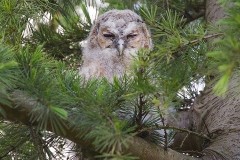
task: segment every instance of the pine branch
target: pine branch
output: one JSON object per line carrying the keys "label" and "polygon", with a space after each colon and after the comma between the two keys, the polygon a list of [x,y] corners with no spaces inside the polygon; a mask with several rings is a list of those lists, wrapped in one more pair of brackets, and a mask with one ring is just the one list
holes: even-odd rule
{"label": "pine branch", "polygon": [[[124,152],[125,153],[130,153],[135,156],[139,157],[139,158],[144,160],[149,159],[160,159],[165,160],[169,159],[176,160],[183,159],[190,160],[194,160],[197,158],[190,157],[182,154],[170,149],[166,150],[164,150],[164,148],[148,142],[141,138],[134,136],[127,149],[125,147]],[[7,113],[5,119],[12,121],[15,121],[23,123],[28,126],[32,125],[33,126],[38,126],[37,122],[32,123],[31,121],[30,123],[30,113],[34,110],[36,103],[27,101],[31,97],[26,97],[21,91],[17,90],[12,93],[12,97],[11,103],[12,101],[12,106],[16,106],[14,107],[10,107],[3,104],[0,104],[0,108],[4,110]],[[90,148],[94,148],[94,147],[91,140],[87,141],[83,139],[81,135],[84,135],[83,131],[79,129],[76,129],[71,123],[71,118],[70,116],[68,120],[63,120],[66,125],[64,125],[65,134],[63,133],[57,133],[58,135],[68,139],[80,145],[81,147],[90,149]],[[50,124],[48,124],[46,130],[53,132],[53,129]]]}
{"label": "pine branch", "polygon": [[5,155],[4,153],[1,157],[0,155],[0,159],[4,159],[6,157],[12,152],[17,149],[21,146],[26,142],[26,139],[23,139],[19,141],[18,142],[15,146],[10,146],[10,149],[9,150],[5,152]]}
{"label": "pine branch", "polygon": [[207,40],[211,38],[215,38],[223,35],[223,33],[215,33],[217,34],[213,34],[207,35],[200,39],[197,39],[190,41],[182,46],[180,47],[184,47],[190,45],[196,44],[202,41],[203,40]]}
{"label": "pine branch", "polygon": [[188,42],[181,45],[172,51],[172,55],[175,55],[176,59],[178,57],[180,57],[180,56],[179,52],[183,50],[184,49],[189,46],[198,44],[203,41],[207,41],[209,39],[218,37],[223,35],[223,33],[217,33],[213,34],[207,35],[201,38],[197,39],[196,39],[189,41]]}
{"label": "pine branch", "polygon": [[[4,110],[6,114],[5,119],[11,121],[16,122],[20,122],[28,126],[36,126],[39,124],[35,121],[36,122],[31,122],[30,119],[30,115],[33,111],[37,103],[37,102],[28,101],[30,97],[28,97],[21,91],[17,90],[13,92],[11,98],[11,106],[15,106],[14,107],[10,107],[6,105],[2,104],[0,104],[0,108]],[[81,137],[81,133],[83,132],[73,128],[75,127],[70,124],[71,120],[72,121],[70,117],[69,120],[63,120],[63,122],[67,125],[63,125],[65,131],[67,131],[66,134],[62,133],[58,133],[60,137],[61,136],[64,137],[74,142],[87,147],[91,145],[91,143],[78,138],[79,137]],[[46,130],[53,132],[54,132],[52,127],[51,124],[48,124]]]}

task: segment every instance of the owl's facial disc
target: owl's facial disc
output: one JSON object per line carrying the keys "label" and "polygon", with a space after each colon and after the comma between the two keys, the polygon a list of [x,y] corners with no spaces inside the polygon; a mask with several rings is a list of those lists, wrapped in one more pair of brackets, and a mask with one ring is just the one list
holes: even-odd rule
{"label": "owl's facial disc", "polygon": [[122,56],[128,50],[127,54],[130,51],[134,52],[138,49],[142,47],[141,38],[142,40],[143,35],[141,31],[142,31],[142,27],[137,24],[134,22],[127,23],[122,23],[118,25],[108,22],[105,24],[103,24],[99,26],[99,31],[97,37],[97,41],[99,45],[102,49],[107,48],[112,49],[116,49],[117,53],[118,56]]}
{"label": "owl's facial disc", "polygon": [[123,39],[119,39],[119,37],[115,36],[116,35],[110,32],[103,32],[103,36],[107,39],[111,39],[114,45],[114,46],[117,50],[119,54],[120,57],[122,55],[124,50],[126,46]]}

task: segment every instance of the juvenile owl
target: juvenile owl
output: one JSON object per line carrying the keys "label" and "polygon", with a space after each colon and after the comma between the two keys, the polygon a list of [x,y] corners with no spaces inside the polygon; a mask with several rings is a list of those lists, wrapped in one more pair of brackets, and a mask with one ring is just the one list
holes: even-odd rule
{"label": "juvenile owl", "polygon": [[111,10],[98,17],[89,34],[86,45],[83,49],[83,63],[80,69],[80,74],[86,79],[104,77],[111,81],[114,76],[120,77],[129,69],[131,62],[136,55],[139,49],[144,48],[151,48],[152,44],[150,34],[145,24],[142,20],[140,16],[130,10]]}

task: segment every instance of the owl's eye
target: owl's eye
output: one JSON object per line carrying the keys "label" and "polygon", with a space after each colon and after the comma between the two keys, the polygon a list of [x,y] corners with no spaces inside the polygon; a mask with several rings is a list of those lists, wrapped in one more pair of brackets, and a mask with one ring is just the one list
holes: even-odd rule
{"label": "owl's eye", "polygon": [[127,34],[127,39],[134,38],[138,35],[136,33],[132,33],[128,35]]}
{"label": "owl's eye", "polygon": [[102,35],[106,38],[115,38],[115,35],[111,33],[105,33]]}

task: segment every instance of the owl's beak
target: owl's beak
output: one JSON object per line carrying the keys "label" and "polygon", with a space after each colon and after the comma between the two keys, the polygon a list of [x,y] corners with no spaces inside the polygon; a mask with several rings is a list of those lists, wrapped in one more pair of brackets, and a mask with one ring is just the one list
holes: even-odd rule
{"label": "owl's beak", "polygon": [[119,55],[120,57],[123,53],[125,48],[125,45],[124,40],[120,39],[119,40],[116,45],[117,50],[118,50]]}

